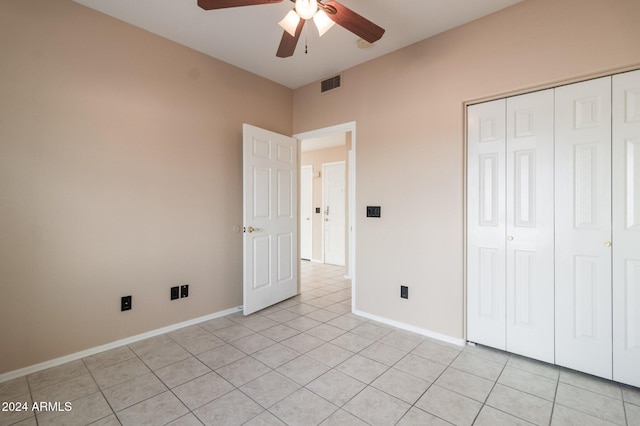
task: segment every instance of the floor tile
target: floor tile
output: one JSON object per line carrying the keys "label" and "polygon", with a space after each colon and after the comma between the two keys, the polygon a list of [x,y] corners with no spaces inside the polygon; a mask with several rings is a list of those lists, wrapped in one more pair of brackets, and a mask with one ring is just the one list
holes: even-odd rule
{"label": "floor tile", "polygon": [[333,312],[339,314],[345,314],[351,312],[351,308],[349,305],[345,305],[341,303],[337,303],[329,305],[327,305],[325,304],[327,303],[322,303],[324,309],[328,311]]}
{"label": "floor tile", "polygon": [[100,369],[93,372],[93,377],[97,384],[103,389],[114,386],[118,384],[146,374],[150,372],[150,370],[138,357],[132,358],[111,366]]}
{"label": "floor tile", "polygon": [[352,318],[343,315],[333,319],[327,322],[327,324],[337,327],[346,331],[349,331],[363,324],[364,322],[360,320]]}
{"label": "floor tile", "polygon": [[243,426],[286,426],[286,424],[279,419],[268,411],[264,411],[244,424]]}
{"label": "floor tile", "polygon": [[229,364],[245,357],[247,355],[238,349],[226,343],[225,345],[197,355],[196,357],[209,368],[214,370]]}
{"label": "floor tile", "polygon": [[21,399],[25,396],[29,396],[30,392],[28,382],[25,376],[14,379],[0,383],[0,401],[16,401]]}
{"label": "floor tile", "polygon": [[623,396],[623,401],[640,406],[640,388],[633,387],[626,385],[621,385],[621,388]]}
{"label": "floor tile", "polygon": [[478,376],[493,381],[497,380],[504,367],[504,363],[493,361],[463,352],[450,365],[455,368]]}
{"label": "floor tile", "polygon": [[172,342],[159,349],[139,355],[141,360],[152,370],[156,370],[187,358],[191,356],[191,354],[179,345],[172,341]]}
{"label": "floor tile", "polygon": [[277,368],[277,371],[291,379],[297,383],[304,386],[305,385],[329,370],[329,367],[309,357],[303,355]]}
{"label": "floor tile", "polygon": [[219,318],[213,319],[199,324],[200,327],[211,333],[218,330],[232,326],[237,324],[225,317],[221,317]]}
{"label": "floor tile", "polygon": [[274,371],[272,371],[242,386],[240,390],[245,394],[265,408],[269,408],[301,387],[291,380],[280,374]]}
{"label": "floor tile", "polygon": [[64,412],[47,412],[37,415],[38,425],[45,425],[49,426],[58,425],[63,426],[88,424],[108,416],[113,413],[107,402],[101,393],[97,392],[72,402],[72,407],[70,411]]}
{"label": "floor tile", "polygon": [[241,386],[269,372],[271,369],[254,358],[246,357],[218,369],[215,371],[236,387]]}
{"label": "floor tile", "polygon": [[393,366],[400,370],[429,382],[434,382],[442,373],[447,368],[445,365],[411,354],[410,353]]}
{"label": "floor tile", "polygon": [[292,320],[299,317],[300,315],[285,309],[286,310],[281,310],[267,314],[264,316],[270,319],[279,323],[284,323]]}
{"label": "floor tile", "polygon": [[461,350],[438,344],[430,340],[425,340],[416,347],[412,352],[413,354],[444,364],[449,365],[461,352]]}
{"label": "floor tile", "polygon": [[[90,374],[87,373],[67,381],[51,385],[44,388],[37,388],[31,391],[35,401],[73,401],[96,392],[99,390],[97,385]],[[12,399],[4,399],[0,398],[1,401],[9,401]]]}
{"label": "floor tile", "polygon": [[322,309],[318,309],[310,313],[304,315],[308,318],[309,318],[322,322],[326,322],[338,317],[340,314]]}
{"label": "floor tile", "polygon": [[534,424],[501,411],[487,405],[485,405],[481,410],[473,426],[531,426]]}
{"label": "floor tile", "polygon": [[348,402],[343,408],[345,410],[364,420],[372,425],[393,425],[408,411],[411,406],[404,402],[372,387],[368,387]]}
{"label": "floor tile", "polygon": [[198,354],[218,347],[224,344],[223,340],[217,337],[201,328],[197,328],[201,331],[188,334],[181,334],[171,335],[172,339],[178,343],[179,345],[192,354]]}
{"label": "floor tile", "polygon": [[397,426],[451,426],[451,423],[445,421],[414,406],[407,412],[397,424]]}
{"label": "floor tile", "polygon": [[373,324],[369,323],[365,323],[358,326],[351,330],[352,333],[368,338],[372,340],[378,340],[382,338],[393,331],[392,329],[387,327],[383,327]]}
{"label": "floor tile", "polygon": [[254,331],[239,324],[236,324],[229,327],[214,331],[212,333],[219,338],[227,342],[232,342],[255,333]]}
{"label": "floor tile", "polygon": [[170,389],[194,379],[210,372],[211,370],[195,357],[190,357],[188,358],[157,370],[155,373]]}
{"label": "floor tile", "polygon": [[288,425],[295,426],[307,426],[319,424],[326,419],[337,410],[337,407],[319,396],[304,388],[301,388],[283,400],[271,407],[269,411]]}
{"label": "floor tile", "polygon": [[263,316],[257,318],[253,318],[247,321],[242,323],[243,326],[247,328],[256,332],[259,332],[271,327],[278,325],[279,323]]}
{"label": "floor tile", "polygon": [[301,333],[297,330],[283,324],[279,324],[279,325],[263,330],[259,333],[264,336],[269,338],[275,341],[280,342]]}
{"label": "floor tile", "polygon": [[369,384],[387,370],[388,366],[357,354],[336,367],[337,370],[357,379],[364,383]]}
{"label": "floor tile", "polygon": [[[614,426],[615,424],[594,416],[557,404],[555,404],[551,422],[551,426]],[[640,423],[629,423],[629,425],[640,424]]]}
{"label": "floor tile", "polygon": [[380,342],[374,342],[373,344],[362,350],[359,354],[368,358],[389,366],[393,365],[401,359],[407,354],[406,352]]}
{"label": "floor tile", "polygon": [[510,354],[504,351],[480,345],[466,345],[463,350],[463,353],[474,356],[497,363],[504,366],[509,359],[510,358]]}
{"label": "floor tile", "polygon": [[326,343],[308,352],[306,355],[332,368],[343,362],[355,354],[354,353],[331,343]]}
{"label": "floor tile", "polygon": [[339,407],[343,405],[366,387],[366,385],[354,378],[335,370],[330,370],[307,385],[306,388],[329,401]]}
{"label": "floor tile", "polygon": [[114,411],[118,412],[128,407],[166,391],[167,387],[152,373],[147,374],[134,379],[103,390],[103,394]]}
{"label": "floor tile", "polygon": [[351,333],[346,333],[342,335],[331,341],[331,343],[342,348],[350,351],[355,353],[361,351],[375,342],[371,339]]}
{"label": "floor tile", "polygon": [[303,354],[325,343],[324,341],[318,338],[305,333],[302,333],[285,340],[280,343],[302,354]]}
{"label": "floor tile", "polygon": [[235,390],[195,410],[194,413],[203,424],[213,426],[231,426],[240,425],[250,420],[258,415],[264,410],[261,406],[239,391]]}
{"label": "floor tile", "polygon": [[366,426],[369,424],[347,412],[341,409],[335,412],[319,425],[324,426]]}
{"label": "floor tile", "polygon": [[172,389],[174,393],[191,411],[234,390],[234,386],[215,372],[212,372],[205,375]]}
{"label": "floor tile", "polygon": [[304,332],[318,326],[323,323],[320,322],[305,316],[300,316],[292,320],[283,323],[288,326],[301,332]]}
{"label": "floor tile", "polygon": [[482,407],[481,403],[456,393],[440,387],[436,385],[432,385],[422,397],[418,401],[415,406],[444,420],[460,426],[467,426],[471,425]]}
{"label": "floor tile", "polygon": [[326,324],[321,324],[318,326],[310,329],[305,333],[313,336],[318,338],[324,341],[330,341],[345,333],[345,331],[339,328]]}
{"label": "floor tile", "polygon": [[530,394],[550,401],[554,401],[557,385],[557,381],[522,370],[507,366],[503,371],[498,380],[498,383]]}
{"label": "floor tile", "polygon": [[136,354],[127,346],[123,346],[116,348],[87,357],[82,359],[89,371],[93,371],[119,363],[128,359],[136,357]]}
{"label": "floor tile", "polygon": [[252,354],[258,351],[266,348],[276,343],[275,341],[261,335],[257,334],[258,335],[251,335],[234,341],[230,344],[247,354]]}
{"label": "floor tile", "polygon": [[507,363],[507,366],[519,369],[557,381],[559,376],[559,367],[554,365],[516,355],[512,355]]}
{"label": "floor tile", "polygon": [[300,315],[306,315],[319,309],[317,307],[303,303],[302,303],[286,308],[290,311]]}
{"label": "floor tile", "polygon": [[538,425],[548,425],[551,418],[553,403],[538,397],[504,386],[500,384],[496,384],[488,398],[486,404],[499,410]]}
{"label": "floor tile", "polygon": [[421,343],[425,340],[417,335],[418,334],[408,332],[401,330],[395,330],[380,339],[380,342],[384,343],[389,345],[406,351],[410,351],[414,349]]}
{"label": "floor tile", "polygon": [[162,335],[156,336],[132,343],[128,345],[130,349],[134,352],[139,356],[146,353],[153,352],[159,350],[168,345],[175,344],[175,342],[166,335]]}
{"label": "floor tile", "polygon": [[561,369],[560,372],[559,381],[567,384],[594,392],[613,398],[622,399],[621,387],[620,384],[604,379],[588,375],[571,370],[565,369]]}
{"label": "floor tile", "polygon": [[202,424],[193,413],[188,413],[188,414],[177,419],[167,424],[166,426],[202,426]]}
{"label": "floor tile", "polygon": [[281,344],[277,343],[252,354],[252,357],[258,360],[271,368],[276,368],[296,358],[302,354]]}
{"label": "floor tile", "polygon": [[625,403],[625,409],[628,425],[640,425],[640,406],[632,405],[634,404]]}
{"label": "floor tile", "polygon": [[473,399],[482,403],[483,404],[494,386],[494,382],[482,378],[453,368],[447,368],[440,376],[435,383],[439,386],[450,390]]}
{"label": "floor tile", "polygon": [[[121,426],[120,422],[115,414],[112,414],[108,416],[98,420],[92,423],[90,423],[90,426]],[[23,426],[21,425],[15,425],[18,426]],[[171,425],[172,423],[168,424]]]}
{"label": "floor tile", "polygon": [[408,403],[414,404],[427,389],[431,383],[414,376],[393,368],[392,367],[371,383],[372,386]]}
{"label": "floor tile", "polygon": [[28,375],[27,378],[31,390],[41,389],[53,385],[70,380],[89,373],[89,371],[82,360],[78,360],[67,363],[41,371]]}
{"label": "floor tile", "polygon": [[618,424],[624,424],[625,420],[624,408],[621,400],[615,399],[561,382],[559,382],[556,398],[556,403],[600,418]]}

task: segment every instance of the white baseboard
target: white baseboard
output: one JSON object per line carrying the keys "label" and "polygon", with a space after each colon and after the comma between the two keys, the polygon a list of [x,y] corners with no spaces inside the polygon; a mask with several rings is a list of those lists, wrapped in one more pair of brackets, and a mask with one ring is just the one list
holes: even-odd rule
{"label": "white baseboard", "polygon": [[466,343],[466,339],[456,338],[429,330],[413,326],[408,324],[360,311],[353,309],[354,314],[388,325],[407,331],[413,332],[433,339],[453,344],[459,346],[464,346]]}
{"label": "white baseboard", "polygon": [[236,307],[182,322],[119,340],[110,343],[71,354],[58,358],[5,373],[0,374],[0,383],[63,364],[90,356],[102,352],[166,333],[182,328],[193,325],[224,316],[240,311],[242,307]]}

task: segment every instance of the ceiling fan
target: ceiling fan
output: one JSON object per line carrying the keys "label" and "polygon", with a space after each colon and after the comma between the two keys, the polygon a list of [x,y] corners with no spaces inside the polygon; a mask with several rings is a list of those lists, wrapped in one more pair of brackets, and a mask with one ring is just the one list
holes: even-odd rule
{"label": "ceiling fan", "polygon": [[[295,4],[294,9],[289,12],[279,24],[285,30],[282,37],[276,56],[283,58],[292,56],[294,52],[306,20],[313,19],[321,36],[336,23],[369,43],[373,43],[381,38],[385,30],[377,25],[336,1],[332,0],[323,1],[319,0],[289,0]],[[198,6],[205,10],[209,10],[236,7],[276,3],[280,3],[284,0],[198,0]]]}

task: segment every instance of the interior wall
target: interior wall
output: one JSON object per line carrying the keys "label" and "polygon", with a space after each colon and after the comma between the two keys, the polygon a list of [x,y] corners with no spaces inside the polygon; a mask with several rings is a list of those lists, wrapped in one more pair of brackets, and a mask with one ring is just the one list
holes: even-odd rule
{"label": "interior wall", "polygon": [[[324,163],[343,161],[347,161],[347,146],[341,146],[302,152],[300,166],[312,165],[312,173],[320,173],[319,177],[313,177],[312,183],[313,187],[313,193],[312,197],[313,203],[312,236],[312,260],[317,261],[322,261],[323,257],[323,242],[323,230],[322,213],[314,213],[316,208],[320,208],[320,212],[322,212],[323,192],[322,165]],[[345,200],[345,207],[349,206]],[[345,185],[349,181],[345,179]],[[347,194],[347,188],[345,188],[345,194]],[[345,253],[348,251],[345,245]]]}
{"label": "interior wall", "polygon": [[[356,120],[358,132],[356,195],[356,309],[455,339],[464,337],[464,102],[570,80],[611,70],[640,65],[640,26],[636,24],[640,11],[640,2],[633,0],[606,1],[600,0],[526,0],[511,7],[343,72],[343,88],[321,95],[319,82],[294,90],[294,134]],[[381,205],[381,219],[366,219],[365,205]],[[399,299],[400,284],[409,285],[409,300]]]}
{"label": "interior wall", "polygon": [[[233,233],[233,225],[242,225],[242,122],[246,122],[284,134],[292,134],[292,90],[279,85],[67,0],[3,0],[0,4],[0,210],[0,312],[0,374],[173,324],[242,305],[242,233]],[[170,302],[169,287],[189,283],[190,297]],[[133,295],[133,310],[120,313],[120,296]]]}

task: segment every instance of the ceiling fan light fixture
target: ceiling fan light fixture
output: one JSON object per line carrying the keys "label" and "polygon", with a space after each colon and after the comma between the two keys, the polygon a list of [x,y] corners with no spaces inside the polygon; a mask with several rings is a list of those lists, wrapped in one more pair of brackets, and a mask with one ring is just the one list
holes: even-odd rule
{"label": "ceiling fan light fixture", "polygon": [[282,28],[293,37],[295,37],[297,27],[300,21],[300,16],[293,9],[278,23]]}
{"label": "ceiling fan light fixture", "polygon": [[330,19],[326,13],[322,10],[318,10],[316,14],[313,16],[313,20],[318,30],[319,36],[323,35],[336,23]]}
{"label": "ceiling fan light fixture", "polygon": [[295,9],[299,16],[303,19],[311,19],[316,13],[318,9],[317,0],[295,0]]}

